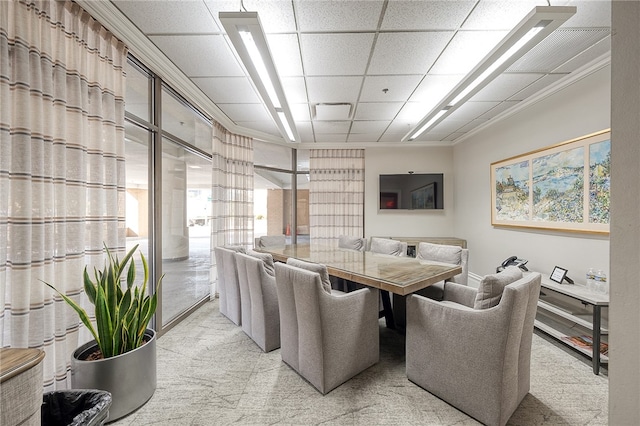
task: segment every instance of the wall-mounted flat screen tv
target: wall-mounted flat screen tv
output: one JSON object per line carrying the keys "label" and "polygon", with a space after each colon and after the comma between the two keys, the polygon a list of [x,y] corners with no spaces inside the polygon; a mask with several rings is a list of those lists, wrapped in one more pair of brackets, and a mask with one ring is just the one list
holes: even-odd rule
{"label": "wall-mounted flat screen tv", "polygon": [[427,174],[423,173],[385,174],[379,176],[379,208],[382,210],[410,210],[443,209],[444,205],[444,200],[443,173],[431,173]]}

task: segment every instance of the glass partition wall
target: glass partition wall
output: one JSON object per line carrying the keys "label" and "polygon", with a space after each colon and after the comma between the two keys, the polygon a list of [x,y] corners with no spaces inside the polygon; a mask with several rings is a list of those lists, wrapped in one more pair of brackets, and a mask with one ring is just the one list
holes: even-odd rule
{"label": "glass partition wall", "polygon": [[160,335],[209,299],[209,286],[211,219],[211,166],[212,122],[134,59],[130,57],[127,68],[126,119],[126,162],[126,211],[127,245],[129,249],[136,245],[149,260],[151,293],[157,290],[152,286],[164,273],[164,278],[159,293],[159,302],[154,326]]}
{"label": "glass partition wall", "polygon": [[[164,274],[154,326],[161,335],[210,298],[210,256],[212,207],[212,121],[131,56],[127,65],[126,119],[125,127],[126,137],[126,221],[128,250],[135,246],[147,257],[150,270],[150,285],[154,283]],[[254,140],[254,236],[269,235],[285,235],[288,242],[304,242],[309,240],[309,151]]]}

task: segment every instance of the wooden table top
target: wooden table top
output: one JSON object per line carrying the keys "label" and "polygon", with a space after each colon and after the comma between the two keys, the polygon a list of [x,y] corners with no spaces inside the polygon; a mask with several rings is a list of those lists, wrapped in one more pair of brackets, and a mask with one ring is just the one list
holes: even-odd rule
{"label": "wooden table top", "polygon": [[290,257],[311,262],[325,264],[330,275],[334,276],[404,296],[443,280],[450,278],[463,272],[461,266],[450,264],[420,260],[408,257],[399,257],[369,252],[363,252],[319,245],[300,244],[281,247],[260,248],[259,251],[270,253],[276,261],[285,262]]}
{"label": "wooden table top", "polygon": [[37,349],[15,348],[0,348],[0,382],[3,382],[25,371],[41,362],[45,355],[44,351]]}

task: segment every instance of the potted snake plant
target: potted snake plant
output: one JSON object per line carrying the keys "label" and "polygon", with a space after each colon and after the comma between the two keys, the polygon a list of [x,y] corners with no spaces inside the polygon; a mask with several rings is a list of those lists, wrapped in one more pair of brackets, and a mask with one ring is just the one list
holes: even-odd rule
{"label": "potted snake plant", "polygon": [[[158,282],[156,292],[151,296],[147,296],[148,266],[144,255],[140,253],[143,269],[142,286],[134,285],[136,278],[136,268],[133,256],[138,247],[137,244],[120,260],[105,247],[107,257],[103,271],[94,268],[92,277],[85,266],[83,275],[84,289],[88,299],[95,306],[95,328],[88,314],[80,305],[48,283],[44,283],[55,291],[75,310],[83,324],[87,327],[94,339],[75,350],[71,360],[71,381],[73,389],[97,389],[109,391],[113,397],[109,413],[108,421],[113,421],[130,413],[148,401],[156,390],[156,332],[147,327],[157,308],[157,294],[163,277]],[[126,287],[121,284],[126,270]]]}

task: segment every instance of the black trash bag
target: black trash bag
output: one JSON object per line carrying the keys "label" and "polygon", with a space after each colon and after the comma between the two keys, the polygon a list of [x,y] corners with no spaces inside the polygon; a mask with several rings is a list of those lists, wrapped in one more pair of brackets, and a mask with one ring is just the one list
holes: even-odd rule
{"label": "black trash bag", "polygon": [[108,415],[108,411],[112,401],[111,395],[108,391],[94,390],[86,390],[71,390],[47,392],[43,394],[43,403],[41,407],[41,422],[42,426],[86,426],[103,425]]}

